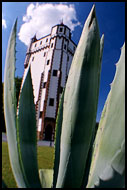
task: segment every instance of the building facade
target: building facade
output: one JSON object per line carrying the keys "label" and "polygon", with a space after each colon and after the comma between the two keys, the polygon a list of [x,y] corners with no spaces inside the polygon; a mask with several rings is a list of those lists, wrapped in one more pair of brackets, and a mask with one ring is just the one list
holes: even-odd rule
{"label": "building facade", "polygon": [[36,36],[33,37],[27,51],[25,60],[24,65],[24,77],[27,72],[28,67],[29,63],[31,67],[31,72],[34,94],[34,101],[36,109],[37,132],[37,136],[39,140],[54,140],[55,130],[56,117],[58,109],[59,102],[63,89],[65,86],[67,79],[72,60],[76,48],[76,44],[71,40],[71,32],[69,28],[62,23],[52,27],[50,34],[46,36],[36,40]]}

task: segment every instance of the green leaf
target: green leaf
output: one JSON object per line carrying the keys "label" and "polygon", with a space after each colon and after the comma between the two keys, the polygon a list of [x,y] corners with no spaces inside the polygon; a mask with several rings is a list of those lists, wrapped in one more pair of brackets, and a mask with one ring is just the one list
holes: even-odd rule
{"label": "green leaf", "polygon": [[64,95],[64,91],[66,90],[63,90],[63,92],[61,96],[61,100],[60,100],[58,112],[56,121],[56,125],[55,138],[55,153],[54,166],[53,181],[53,188],[55,188],[57,180],[59,166],[60,156],[60,146],[61,132],[62,128],[63,114],[63,107]]}
{"label": "green leaf", "polygon": [[2,181],[2,188],[7,188],[7,186],[3,180]]}
{"label": "green leaf", "polygon": [[93,152],[94,142],[97,128],[96,130],[96,126],[94,129],[94,132],[93,132],[91,141],[89,150],[86,162],[85,173],[84,171],[85,174],[82,182],[82,186],[80,187],[85,188],[86,187],[88,180],[90,168],[92,157]]}
{"label": "green leaf", "polygon": [[78,46],[74,55],[69,74],[65,90],[63,110],[63,118],[61,138],[60,153],[60,162],[57,183],[56,187],[59,188],[81,188],[85,174],[86,163],[87,159],[93,132],[96,122],[96,118],[98,99],[100,79],[101,58],[100,41],[99,30],[95,11],[95,7],[94,5],[86,21]]}
{"label": "green leaf", "polygon": [[41,182],[42,188],[51,188],[53,179],[53,170],[51,169],[40,169],[39,172],[39,174]]}
{"label": "green leaf", "polygon": [[[109,93],[104,107],[99,125],[95,142],[95,147],[92,160],[89,178],[87,188],[91,188],[98,183],[100,178],[102,179],[100,180],[106,180],[112,177],[112,167],[113,167],[115,171],[121,175],[123,175],[125,168],[125,114],[125,43],[122,48],[121,55],[119,60],[116,66],[116,73],[113,81],[111,85],[111,89]],[[115,180],[113,185],[117,188],[117,186],[115,186]]]}
{"label": "green leaf", "polygon": [[15,82],[14,77],[15,79],[15,64],[16,54],[15,50],[16,46],[16,36],[17,22],[17,18],[12,29],[8,43],[7,51],[6,56],[5,66],[4,77],[4,111],[6,128],[8,144],[9,156],[13,173],[17,183],[19,187],[25,188],[26,187],[23,176],[22,174],[20,165],[19,160],[18,150],[17,146],[16,125],[16,97]]}
{"label": "green leaf", "polygon": [[94,188],[123,188],[125,183],[125,171],[122,175],[120,174],[116,171],[113,169],[112,170],[112,176],[108,179],[107,180],[99,179],[99,183],[97,186],[96,184]]}
{"label": "green leaf", "polygon": [[41,184],[40,183],[38,170],[37,157],[37,149],[36,120],[36,116],[34,100],[33,92],[31,75],[30,70],[30,66],[21,90],[19,102],[19,110],[17,122],[17,130],[18,146],[20,161],[21,166],[23,175],[28,188],[41,188]]}

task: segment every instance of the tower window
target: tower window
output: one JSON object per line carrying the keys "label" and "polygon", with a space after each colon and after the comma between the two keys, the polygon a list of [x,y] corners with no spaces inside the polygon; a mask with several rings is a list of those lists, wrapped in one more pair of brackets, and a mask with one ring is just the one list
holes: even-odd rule
{"label": "tower window", "polygon": [[44,58],[46,56],[46,52],[44,52]]}
{"label": "tower window", "polygon": [[51,45],[51,49],[53,46],[53,42]]}
{"label": "tower window", "polygon": [[47,37],[46,42],[48,42],[48,38]]}
{"label": "tower window", "polygon": [[59,28],[61,29],[58,31],[62,32],[63,30],[63,28]]}
{"label": "tower window", "polygon": [[67,61],[69,61],[69,56],[68,54]]}
{"label": "tower window", "polygon": [[42,118],[42,113],[44,112],[40,111],[39,118]]}
{"label": "tower window", "polygon": [[34,57],[32,57],[32,61],[34,61]]}
{"label": "tower window", "polygon": [[54,100],[55,99],[51,98],[49,100],[49,106],[54,106]]}
{"label": "tower window", "polygon": [[35,48],[37,45],[38,44],[35,44]]}
{"label": "tower window", "polygon": [[50,61],[51,60],[47,60],[47,65],[49,65]]}
{"label": "tower window", "polygon": [[40,41],[40,45],[42,45],[42,41]]}
{"label": "tower window", "polygon": [[60,87],[60,93],[64,92],[63,91],[63,87]]}
{"label": "tower window", "polygon": [[57,70],[53,70],[53,76],[57,76]]}
{"label": "tower window", "polygon": [[43,88],[46,88],[46,82],[43,83]]}
{"label": "tower window", "polygon": [[66,51],[66,44],[64,44],[64,48]]}
{"label": "tower window", "polygon": [[69,39],[71,39],[71,31],[69,34]]}

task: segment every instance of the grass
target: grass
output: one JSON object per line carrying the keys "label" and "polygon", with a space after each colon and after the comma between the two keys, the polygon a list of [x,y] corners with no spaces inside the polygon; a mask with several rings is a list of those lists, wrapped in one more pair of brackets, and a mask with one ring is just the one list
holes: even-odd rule
{"label": "grass", "polygon": [[[9,157],[8,152],[8,147],[7,142],[2,142],[2,178],[9,189],[10,188],[17,188],[17,186],[13,176],[12,169],[11,169]],[[43,169],[41,168],[47,169],[45,168],[49,169],[53,168],[53,162],[54,152],[54,148],[50,147],[38,146],[38,165],[39,169]]]}

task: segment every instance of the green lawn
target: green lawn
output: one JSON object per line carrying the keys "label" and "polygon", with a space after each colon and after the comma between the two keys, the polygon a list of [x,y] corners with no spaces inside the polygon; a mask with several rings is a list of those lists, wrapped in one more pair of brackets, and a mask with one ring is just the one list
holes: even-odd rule
{"label": "green lawn", "polygon": [[[10,166],[10,162],[8,154],[8,147],[6,142],[2,142],[2,178],[8,187],[9,188],[17,188],[17,186],[13,176],[12,171]],[[38,165],[39,169],[44,168],[44,169],[46,168],[50,169],[53,168],[53,162],[54,152],[54,148],[50,147],[38,146]]]}

